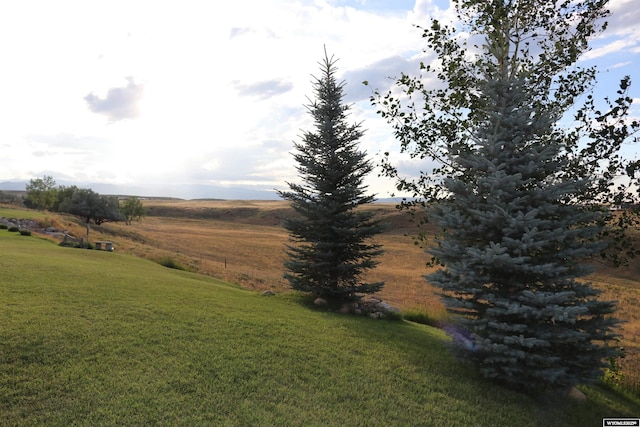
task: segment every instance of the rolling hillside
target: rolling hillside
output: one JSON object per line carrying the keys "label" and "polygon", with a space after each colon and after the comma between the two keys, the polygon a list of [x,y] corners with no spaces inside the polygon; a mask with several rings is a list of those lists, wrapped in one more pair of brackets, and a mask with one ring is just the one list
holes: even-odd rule
{"label": "rolling hillside", "polygon": [[0,230],[0,402],[1,424],[15,426],[54,425],[272,425],[305,426],[470,425],[575,426],[600,425],[603,416],[640,415],[640,405],[599,387],[587,388],[588,404],[548,396],[536,399],[487,383],[448,355],[445,336],[440,330],[403,321],[389,322],[316,311],[294,292],[268,297],[203,275],[164,268],[156,263],[116,251],[112,253],[65,248],[39,238]]}

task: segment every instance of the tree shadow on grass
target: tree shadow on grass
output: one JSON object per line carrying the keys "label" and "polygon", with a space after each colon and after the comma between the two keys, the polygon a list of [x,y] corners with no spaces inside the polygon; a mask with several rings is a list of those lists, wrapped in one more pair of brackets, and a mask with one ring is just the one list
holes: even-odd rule
{"label": "tree shadow on grass", "polygon": [[597,384],[589,387],[581,387],[589,399],[585,402],[576,401],[558,393],[528,394],[512,390],[494,382],[485,379],[472,367],[455,358],[447,349],[448,338],[442,330],[409,322],[377,320],[334,313],[335,320],[345,328],[350,329],[352,336],[368,340],[372,345],[388,349],[389,353],[401,353],[401,357],[395,356],[398,369],[391,369],[397,381],[414,382],[407,388],[416,392],[415,399],[421,400],[427,406],[434,403],[423,396],[446,396],[453,408],[458,408],[473,419],[481,419],[490,410],[498,417],[513,417],[515,413],[520,413],[526,425],[553,425],[564,426],[599,425],[604,417],[637,417],[640,413],[640,405],[620,393]]}

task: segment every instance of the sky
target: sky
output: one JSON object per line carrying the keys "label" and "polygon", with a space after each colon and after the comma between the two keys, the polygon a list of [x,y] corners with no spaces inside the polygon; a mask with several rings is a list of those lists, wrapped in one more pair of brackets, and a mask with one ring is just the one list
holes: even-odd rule
{"label": "sky", "polygon": [[[141,1],[35,0],[3,2],[0,12],[0,182],[18,182],[49,175],[59,183],[109,183],[141,194],[193,198],[196,194],[185,189],[206,186],[272,191],[288,189],[286,183],[298,181],[292,152],[303,131],[312,130],[312,122],[305,107],[312,95],[312,76],[317,74],[325,49],[337,58],[338,78],[345,81],[345,102],[351,104],[350,122],[361,122],[365,133],[359,145],[376,164],[385,150],[391,152],[402,173],[411,177],[425,166],[400,154],[390,126],[376,114],[369,100],[373,89],[388,90],[401,72],[416,76],[419,62],[433,55],[425,53],[420,31],[413,25],[426,25],[431,16],[445,22],[456,22],[448,0],[254,0],[219,2],[199,0],[169,1]],[[631,95],[636,102],[631,115],[640,117],[640,10],[633,0],[610,0],[611,15],[607,31],[595,41],[580,65],[599,65],[599,92],[612,94],[623,75],[632,75]],[[393,194],[394,182],[373,172],[365,183],[381,199]],[[627,157],[639,157],[639,145],[624,147]],[[213,188],[206,197],[217,197]]]}

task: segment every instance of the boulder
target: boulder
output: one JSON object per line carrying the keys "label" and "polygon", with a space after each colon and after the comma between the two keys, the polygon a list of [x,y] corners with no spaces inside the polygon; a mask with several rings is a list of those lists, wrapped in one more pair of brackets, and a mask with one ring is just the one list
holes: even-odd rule
{"label": "boulder", "polygon": [[587,399],[586,395],[581,391],[574,386],[569,390],[568,395],[569,398],[578,401],[586,401]]}
{"label": "boulder", "polygon": [[319,297],[314,300],[314,305],[321,307],[326,307],[328,304],[327,300]]}
{"label": "boulder", "polygon": [[400,309],[389,304],[385,302],[381,302],[377,304],[376,303],[376,308],[383,312],[390,313],[400,313]]}

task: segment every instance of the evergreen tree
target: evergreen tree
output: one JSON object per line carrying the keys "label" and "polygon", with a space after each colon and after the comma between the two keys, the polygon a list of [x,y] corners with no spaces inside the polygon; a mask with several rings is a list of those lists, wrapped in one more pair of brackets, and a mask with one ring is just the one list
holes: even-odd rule
{"label": "evergreen tree", "polygon": [[[579,180],[589,178],[589,185],[582,186],[567,202],[578,203],[596,203],[607,206],[638,206],[640,199],[640,160],[624,159],[620,150],[640,128],[640,122],[628,117],[632,99],[629,95],[631,81],[628,76],[622,79],[615,97],[607,97],[599,104],[592,93],[597,83],[598,71],[595,66],[585,67],[579,64],[580,57],[589,50],[589,42],[606,29],[608,0],[551,1],[523,0],[452,0],[460,24],[455,28],[435,20],[422,30],[428,53],[435,53],[437,59],[430,63],[421,63],[418,76],[403,74],[398,78],[394,89],[385,94],[375,91],[371,99],[379,114],[392,125],[401,150],[416,159],[429,160],[418,178],[403,176],[387,152],[381,166],[387,175],[397,180],[397,190],[413,195],[401,205],[419,216],[419,226],[429,221],[422,211],[426,203],[448,197],[442,182],[445,177],[460,173],[448,159],[449,153],[467,150],[473,143],[472,132],[480,121],[481,86],[491,68],[500,67],[507,77],[525,77],[528,102],[537,110],[552,111],[571,125],[565,129],[563,155],[568,161],[559,173],[567,178]],[[606,238],[611,245],[599,255],[616,265],[621,265],[640,253],[627,231],[640,225],[640,209],[635,208],[608,215],[602,220],[597,239]],[[422,230],[417,238],[424,240],[429,237]]]}
{"label": "evergreen tree", "polygon": [[378,292],[383,286],[383,282],[363,283],[361,277],[366,271],[375,267],[379,263],[374,259],[382,253],[381,245],[372,242],[371,238],[382,231],[383,225],[374,218],[372,212],[357,208],[375,201],[374,196],[365,194],[367,188],[363,183],[365,177],[373,168],[364,151],[358,150],[358,142],[363,133],[359,124],[347,124],[349,106],[342,103],[344,83],[337,83],[335,61],[327,56],[325,51],[325,58],[321,64],[321,77],[315,79],[313,86],[316,99],[307,107],[314,120],[315,130],[303,133],[302,143],[295,143],[296,152],[294,157],[302,184],[288,183],[290,190],[278,192],[282,198],[289,201],[298,216],[286,219],[285,226],[291,237],[293,244],[287,246],[286,278],[294,289],[314,294],[334,302],[357,300],[364,294]]}
{"label": "evergreen tree", "polygon": [[433,208],[432,219],[447,230],[431,251],[447,267],[428,276],[429,281],[443,290],[443,300],[449,311],[459,317],[460,324],[451,330],[455,348],[465,360],[475,362],[486,377],[493,378],[512,386],[529,390],[547,387],[562,388],[597,380],[606,359],[616,354],[613,348],[600,345],[615,338],[612,328],[617,322],[608,316],[614,311],[614,303],[597,300],[598,292],[587,283],[576,280],[591,271],[583,262],[585,257],[600,252],[603,246],[593,239],[598,232],[597,223],[605,213],[592,207],[563,203],[566,196],[578,193],[588,180],[559,179],[558,174],[568,163],[562,156],[563,142],[552,128],[553,117],[547,113],[534,110],[519,80],[488,80],[482,90],[483,120],[475,132],[476,146],[449,159],[464,173],[446,180],[445,187],[451,196]]}
{"label": "evergreen tree", "polygon": [[[615,263],[636,252],[625,236],[626,228],[637,224],[637,215],[614,216],[605,207],[638,200],[631,190],[640,162],[626,162],[619,153],[622,145],[638,128],[638,123],[625,119],[632,99],[628,96],[629,78],[621,80],[619,98],[600,111],[589,93],[596,83],[597,69],[576,66],[579,57],[589,49],[588,41],[604,29],[603,18],[607,17],[606,0],[543,2],[532,0],[452,0],[461,23],[458,30],[435,21],[422,33],[438,61],[421,65],[419,77],[400,76],[396,90],[383,96],[376,92],[372,98],[381,115],[393,124],[401,149],[415,158],[432,159],[435,166],[414,180],[402,177],[388,158],[382,163],[388,175],[398,179],[398,189],[411,192],[419,199],[406,202],[440,226],[444,232],[429,251],[445,267],[427,278],[442,290],[447,309],[459,318],[460,324],[450,328],[455,347],[465,359],[475,363],[484,375],[522,389],[561,388],[597,380],[605,359],[617,351],[606,343],[615,338],[614,303],[597,300],[598,292],[580,278],[589,272],[586,263],[597,254],[607,253]],[[629,186],[615,184],[614,177],[626,177]],[[562,127],[561,118],[574,119],[570,128]],[[436,79],[441,85],[425,86]],[[575,106],[582,95],[585,104]]]}

